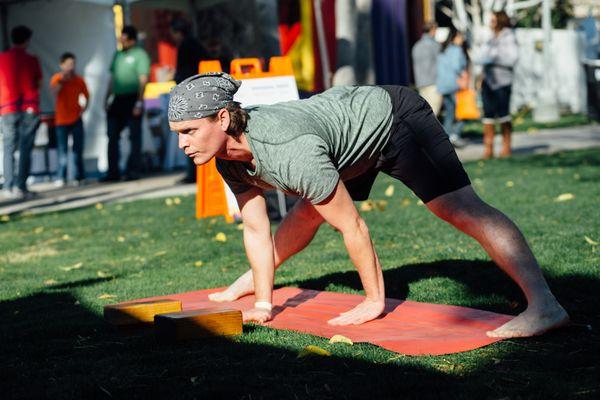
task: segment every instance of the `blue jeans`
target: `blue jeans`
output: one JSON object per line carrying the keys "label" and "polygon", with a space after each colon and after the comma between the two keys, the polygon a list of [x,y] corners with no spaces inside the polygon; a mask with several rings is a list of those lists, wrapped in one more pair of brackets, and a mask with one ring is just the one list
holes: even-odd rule
{"label": "blue jeans", "polygon": [[453,140],[460,139],[464,123],[463,121],[457,121],[455,116],[456,112],[456,93],[451,93],[449,94],[443,94],[443,104],[445,112],[444,117],[443,125],[447,135]]}
{"label": "blue jeans", "polygon": [[70,132],[73,137],[73,144],[72,148],[76,170],[75,177],[77,180],[81,180],[85,179],[85,175],[83,159],[84,135],[83,124],[81,118],[74,123],[69,125],[62,125],[56,126],[58,161],[57,179],[63,180],[67,180],[68,148],[68,137]]}
{"label": "blue jeans", "polygon": [[[31,160],[31,153],[34,142],[35,134],[40,123],[40,118],[38,114],[22,112],[3,115],[1,119],[1,127],[3,135],[3,149],[4,158],[3,163],[4,185],[4,189],[12,190],[15,186],[22,190],[26,190],[26,181],[30,174]],[[19,152],[19,162],[16,177],[15,176],[15,159],[14,154],[18,148]]]}

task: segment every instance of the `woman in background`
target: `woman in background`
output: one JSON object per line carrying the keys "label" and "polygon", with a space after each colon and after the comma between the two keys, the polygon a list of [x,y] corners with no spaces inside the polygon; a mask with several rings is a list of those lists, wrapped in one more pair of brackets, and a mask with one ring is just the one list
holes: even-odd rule
{"label": "woman in background", "polygon": [[518,45],[508,15],[503,11],[492,13],[490,25],[493,34],[490,40],[481,47],[481,62],[484,67],[482,90],[482,97],[484,109],[483,127],[484,137],[484,151],[483,158],[488,159],[494,156],[493,148],[495,132],[495,124],[500,123],[503,140],[503,146],[499,157],[511,157],[512,119],[510,113],[510,100],[514,73],[513,68],[518,58]]}
{"label": "woman in background", "polygon": [[443,124],[446,132],[449,137],[452,144],[456,147],[463,147],[464,143],[461,137],[463,122],[456,120],[456,94],[460,88],[459,81],[464,78],[467,73],[467,58],[463,49],[463,45],[465,41],[462,33],[451,27],[448,37],[444,43],[437,61],[437,77],[436,84],[438,92],[443,95],[443,101],[444,113]]}

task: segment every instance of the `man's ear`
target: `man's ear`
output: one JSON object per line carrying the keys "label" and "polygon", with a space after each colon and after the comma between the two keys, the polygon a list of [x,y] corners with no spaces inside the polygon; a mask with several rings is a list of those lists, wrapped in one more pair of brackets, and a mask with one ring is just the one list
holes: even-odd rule
{"label": "man's ear", "polygon": [[229,111],[225,109],[221,109],[218,113],[218,120],[220,124],[221,129],[226,133],[230,125],[231,120]]}

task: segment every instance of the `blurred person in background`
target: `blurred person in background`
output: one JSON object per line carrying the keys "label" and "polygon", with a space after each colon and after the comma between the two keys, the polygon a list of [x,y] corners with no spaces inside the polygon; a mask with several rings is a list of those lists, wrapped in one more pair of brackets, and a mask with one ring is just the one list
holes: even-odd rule
{"label": "blurred person in background", "polygon": [[432,108],[435,115],[439,114],[442,104],[442,96],[438,92],[436,86],[437,66],[437,59],[440,52],[441,46],[435,39],[437,29],[437,25],[433,20],[424,25],[424,32],[420,40],[414,44],[412,51],[413,68],[416,86],[420,95],[427,101]]}
{"label": "blurred person in background", "polygon": [[150,58],[145,50],[137,45],[137,29],[132,26],[124,26],[120,39],[122,50],[117,51],[114,56],[110,68],[111,78],[105,101],[107,116],[108,152],[108,171],[106,176],[101,179],[102,182],[118,181],[122,178],[119,166],[120,154],[119,142],[122,130],[128,125],[131,146],[125,174],[125,180],[134,180],[140,178],[141,168],[142,129],[141,125],[144,108],[143,96],[145,87],[148,81],[150,69]]}
{"label": "blurred person in background", "polygon": [[467,58],[463,49],[465,40],[463,34],[452,27],[446,40],[442,46],[441,52],[437,60],[437,77],[436,82],[437,90],[443,97],[444,116],[443,121],[444,128],[449,137],[452,144],[456,147],[463,147],[465,144],[461,137],[463,122],[456,119],[456,94],[461,88],[460,81],[465,79],[467,72]]}
{"label": "blurred person in background", "polygon": [[[52,76],[50,83],[51,92],[56,96],[55,111],[55,118],[58,152],[58,170],[55,185],[59,187],[65,186],[67,181],[68,147],[68,137],[70,133],[73,138],[73,153],[75,164],[75,180],[76,185],[82,184],[85,179],[83,156],[84,142],[84,131],[81,117],[89,103],[89,93],[84,79],[75,73],[76,59],[74,53],[66,52],[60,57],[60,67],[61,71]],[[85,97],[85,106],[81,108],[80,101],[80,96]]]}
{"label": "blurred person in background", "polygon": [[510,102],[514,72],[514,66],[518,59],[518,45],[508,15],[503,10],[492,14],[490,21],[490,25],[493,35],[480,49],[479,57],[484,68],[482,87],[482,96],[484,112],[483,124],[484,142],[484,151],[483,158],[488,159],[494,157],[494,148],[495,124],[500,123],[503,142],[500,157],[511,157],[512,118],[510,114]]}
{"label": "blurred person in background", "polygon": [[[1,125],[3,140],[3,172],[4,176],[3,195],[8,198],[25,199],[34,195],[27,189],[27,179],[30,173],[31,161],[31,153],[34,142],[35,134],[40,123],[39,109],[40,95],[39,90],[41,85],[42,73],[38,58],[26,52],[33,33],[27,26],[16,26],[11,32],[12,48],[0,54],[0,105]],[[15,175],[15,153],[18,149],[19,159],[17,170]]]}

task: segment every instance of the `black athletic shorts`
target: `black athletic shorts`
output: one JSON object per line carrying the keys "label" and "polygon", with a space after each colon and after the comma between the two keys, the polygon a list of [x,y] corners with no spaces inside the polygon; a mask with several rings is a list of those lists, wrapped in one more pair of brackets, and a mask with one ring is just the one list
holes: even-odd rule
{"label": "black athletic shorts", "polygon": [[378,172],[382,172],[401,181],[408,187],[425,203],[430,201],[441,195],[446,194],[467,186],[471,183],[446,133],[426,101],[416,93],[408,88],[399,86],[379,86],[387,91],[392,100],[393,110],[393,120],[390,139],[382,151],[378,161],[373,169],[360,176],[344,182],[353,200],[359,201],[367,199]]}

